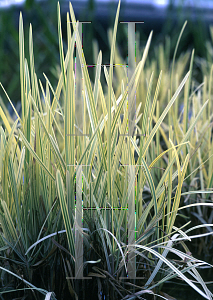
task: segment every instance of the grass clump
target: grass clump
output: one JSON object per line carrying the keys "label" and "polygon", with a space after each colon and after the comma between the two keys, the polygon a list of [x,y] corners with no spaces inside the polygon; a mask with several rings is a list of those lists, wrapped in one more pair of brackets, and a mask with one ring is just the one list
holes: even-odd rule
{"label": "grass clump", "polygon": [[[0,221],[1,225],[0,245],[1,257],[1,298],[6,299],[13,296],[40,299],[64,299],[68,297],[75,299],[120,299],[153,298],[157,295],[167,299],[163,284],[175,278],[185,283],[206,299],[212,299],[212,293],[198,271],[203,268],[212,266],[193,256],[190,242],[195,238],[203,241],[199,252],[206,251],[204,240],[209,242],[209,253],[212,246],[212,200],[212,136],[211,131],[212,103],[205,98],[211,98],[211,86],[212,74],[206,75],[201,94],[201,86],[194,90],[192,75],[194,51],[191,56],[189,71],[183,72],[185,65],[185,60],[175,63],[175,54],[173,60],[169,84],[162,87],[163,71],[158,72],[157,81],[153,72],[149,75],[154,62],[145,67],[152,36],[151,32],[141,58],[129,83],[126,75],[116,71],[117,86],[113,86],[113,64],[121,61],[116,46],[116,35],[120,5],[119,1],[113,33],[109,36],[111,40],[111,51],[109,72],[104,66],[104,74],[107,83],[104,87],[100,80],[101,74],[102,51],[98,54],[94,85],[90,79],[71,2],[67,16],[67,29],[68,51],[64,55],[60,15],[60,7],[58,3],[58,22],[60,70],[57,86],[53,87],[44,73],[46,87],[37,78],[34,64],[32,26],[29,31],[29,63],[25,57],[25,50],[22,17],[20,13],[19,36],[21,99],[22,111],[14,123],[5,108],[0,108],[2,122],[0,159],[1,193]],[[139,95],[143,94],[142,101],[137,103],[135,136],[127,135],[129,92],[130,88]],[[83,118],[76,109],[75,83],[82,79],[75,76],[74,46],[76,42],[83,80],[82,88]],[[82,120],[83,135],[79,134],[76,118]],[[178,102],[184,102],[183,116],[178,113]],[[190,221],[191,214],[200,222],[197,226]],[[80,273],[92,279],[82,280],[77,277]],[[201,230],[196,236],[190,233],[194,230]],[[78,249],[83,235],[83,248]],[[139,144],[135,139],[140,133]],[[192,117],[187,116],[192,108]],[[137,154],[136,162],[134,158],[135,150]],[[123,122],[119,120],[123,113]],[[5,91],[8,100],[12,103]]]}

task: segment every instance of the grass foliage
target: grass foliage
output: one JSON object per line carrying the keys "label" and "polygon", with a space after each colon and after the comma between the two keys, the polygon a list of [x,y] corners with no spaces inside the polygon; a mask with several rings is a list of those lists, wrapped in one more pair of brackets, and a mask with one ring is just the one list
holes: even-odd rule
{"label": "grass foliage", "polygon": [[[212,116],[212,77],[213,67],[205,69],[203,84],[195,82],[192,75],[195,52],[186,53],[176,60],[176,53],[186,22],[180,34],[172,64],[167,60],[170,44],[169,39],[156,50],[156,57],[149,59],[148,53],[151,43],[152,31],[144,49],[138,49],[139,57],[135,72],[128,82],[126,69],[112,66],[123,63],[116,46],[116,37],[120,5],[119,1],[113,31],[108,31],[111,44],[110,67],[104,66],[105,85],[101,84],[102,66],[102,52],[98,52],[94,85],[90,79],[72,6],[67,17],[67,29],[68,51],[64,54],[59,3],[58,8],[58,26],[60,69],[57,86],[53,87],[45,74],[46,86],[37,78],[34,61],[32,25],[29,29],[29,59],[25,58],[25,49],[22,14],[20,14],[19,31],[20,77],[22,110],[20,115],[14,110],[18,119],[13,120],[4,106],[0,107],[1,124],[0,175],[0,205],[1,299],[9,299],[13,296],[40,299],[100,299],[154,299],[157,295],[164,299],[171,299],[163,291],[163,284],[175,278],[187,284],[205,299],[212,299],[213,295],[199,272],[204,268],[212,270],[211,264],[193,256],[193,240],[197,240],[200,255],[205,254],[207,259],[213,249],[212,233],[213,219],[212,207],[213,165]],[[84,276],[93,277],[80,283],[75,278],[76,249],[76,227],[84,235],[83,262]],[[83,118],[75,108],[75,83],[80,79],[75,77],[75,41],[83,76],[82,92],[84,113]],[[128,90],[130,86],[137,95],[136,126],[135,136],[126,136],[128,123]],[[77,226],[75,206],[76,173],[82,164],[82,194],[76,196],[83,201],[83,228]],[[138,279],[120,279],[127,276],[127,269],[130,259],[134,262]],[[84,136],[74,136],[78,129],[75,120],[81,117]],[[132,234],[127,230],[132,221],[135,225],[134,242],[130,245]],[[130,217],[130,200],[132,196],[135,214]],[[3,86],[1,86],[9,102],[13,105]],[[184,110],[178,111],[182,102]],[[123,123],[119,118],[123,113]]]}

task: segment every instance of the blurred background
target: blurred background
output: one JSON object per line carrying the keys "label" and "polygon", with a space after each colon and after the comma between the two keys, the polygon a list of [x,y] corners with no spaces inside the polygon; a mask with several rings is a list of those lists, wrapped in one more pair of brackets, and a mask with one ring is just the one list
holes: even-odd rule
{"label": "blurred background", "polygon": [[[35,58],[35,66],[38,77],[45,84],[43,72],[47,75],[54,87],[58,79],[59,58],[57,24],[57,0],[0,0],[0,80],[12,101],[20,106],[19,47],[19,17],[20,11],[22,11],[24,23],[25,43],[25,54],[28,60],[29,23],[32,23],[33,29],[34,54]],[[136,24],[136,32],[138,32],[140,41],[140,47],[145,46],[150,31],[154,30],[149,56],[154,56],[155,46],[165,42],[167,36],[171,37],[170,57],[167,59],[172,59],[178,37],[185,20],[188,20],[187,26],[182,37],[177,56],[182,52],[195,48],[195,56],[207,59],[207,42],[210,41],[210,27],[213,22],[213,0],[207,0],[204,1],[196,0],[122,0],[119,21],[144,21],[144,24]],[[118,1],[104,0],[73,0],[72,3],[76,16],[79,21],[91,21],[92,23],[83,25],[83,45],[91,45],[91,47],[84,47],[84,51],[87,64],[95,64],[94,57],[94,49],[92,41],[96,40],[98,44],[98,48],[102,50],[103,58],[103,64],[109,64],[110,54],[109,42],[107,32],[108,28],[113,27]],[[127,57],[127,51],[128,47],[127,38],[127,24],[119,24],[117,34],[117,44],[122,57]],[[69,10],[69,1],[65,0],[60,1],[63,35],[66,50],[66,14]],[[9,102],[1,89],[0,94],[5,104]],[[94,75],[91,67],[89,71],[92,79]],[[12,110],[9,104],[8,109]]]}

